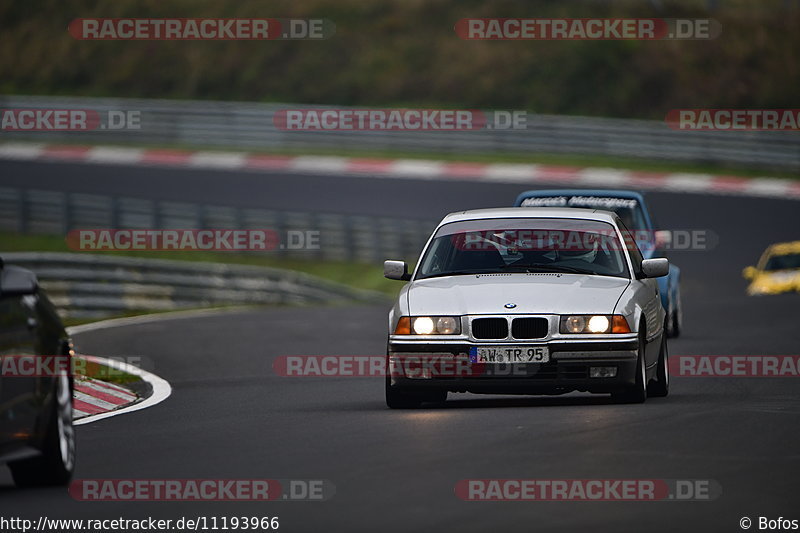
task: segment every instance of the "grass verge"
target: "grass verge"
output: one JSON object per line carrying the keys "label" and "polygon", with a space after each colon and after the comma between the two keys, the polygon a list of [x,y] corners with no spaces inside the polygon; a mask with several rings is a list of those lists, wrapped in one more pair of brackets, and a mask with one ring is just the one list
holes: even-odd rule
{"label": "grass verge", "polygon": [[74,363],[75,378],[79,381],[83,381],[91,379],[122,385],[141,381],[140,377],[126,372],[122,370],[104,365],[76,356]]}

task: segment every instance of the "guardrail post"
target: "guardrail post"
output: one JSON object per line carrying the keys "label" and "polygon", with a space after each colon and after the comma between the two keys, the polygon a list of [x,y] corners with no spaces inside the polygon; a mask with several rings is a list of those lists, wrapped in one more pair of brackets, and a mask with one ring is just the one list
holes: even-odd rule
{"label": "guardrail post", "polygon": [[353,217],[345,214],[343,223],[344,239],[345,240],[344,249],[345,261],[351,261],[355,259],[356,255],[355,235],[354,226],[354,221]]}
{"label": "guardrail post", "polygon": [[275,214],[275,230],[278,236],[279,243],[277,250],[280,257],[284,258],[287,256],[288,252],[285,245],[288,238],[287,226],[285,214],[278,210]]}
{"label": "guardrail post", "polygon": [[24,234],[28,232],[29,222],[29,218],[28,191],[22,188],[18,197],[19,201],[18,210],[19,215],[18,228],[19,233],[23,233]]}
{"label": "guardrail post", "polygon": [[112,196],[110,203],[111,210],[110,217],[110,222],[111,228],[116,229],[120,229],[120,201],[118,196]]}
{"label": "guardrail post", "polygon": [[73,211],[74,207],[73,202],[73,195],[69,193],[65,193],[64,201],[63,206],[62,221],[63,227],[63,234],[66,235],[72,228],[74,220],[74,216]]}

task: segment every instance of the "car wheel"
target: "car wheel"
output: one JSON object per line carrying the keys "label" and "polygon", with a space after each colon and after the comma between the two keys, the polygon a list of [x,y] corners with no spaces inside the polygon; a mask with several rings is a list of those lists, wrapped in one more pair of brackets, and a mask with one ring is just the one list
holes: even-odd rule
{"label": "car wheel", "polygon": [[659,354],[658,365],[655,379],[650,382],[647,389],[648,396],[653,397],[666,397],[669,392],[669,379],[668,356],[668,348],[666,335],[662,335],[662,340]]}
{"label": "car wheel", "polygon": [[396,409],[406,409],[419,408],[425,402],[429,402],[438,403],[446,401],[447,395],[447,390],[424,392],[413,392],[401,391],[391,385],[389,376],[385,382],[385,393],[386,403],[389,408]]}
{"label": "car wheel", "polygon": [[668,336],[672,338],[676,338],[680,336],[682,328],[682,306],[679,295],[675,295],[673,309],[668,318]]}
{"label": "car wheel", "polygon": [[647,395],[647,383],[644,352],[645,351],[644,330],[644,324],[640,328],[639,346],[638,351],[635,383],[626,390],[622,392],[612,394],[612,399],[620,403],[642,403],[646,401]]}
{"label": "car wheel", "polygon": [[9,463],[13,479],[16,485],[22,487],[67,485],[71,479],[75,465],[75,435],[73,423],[72,393],[69,377],[65,374],[58,377],[56,381],[43,443],[42,454],[36,457]]}

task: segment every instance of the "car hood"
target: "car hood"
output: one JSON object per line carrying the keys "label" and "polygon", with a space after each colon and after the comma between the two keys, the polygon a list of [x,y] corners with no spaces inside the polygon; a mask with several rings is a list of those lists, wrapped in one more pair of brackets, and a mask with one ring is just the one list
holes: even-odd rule
{"label": "car hood", "polygon": [[780,270],[782,271],[761,272],[753,282],[749,289],[750,294],[774,294],[791,291],[800,290],[800,270]]}
{"label": "car hood", "polygon": [[[413,282],[407,293],[410,315],[453,315],[513,313],[518,314],[610,314],[629,283],[629,279],[603,276],[568,274],[535,273],[530,274],[497,274],[465,275],[426,279]],[[505,304],[517,304],[513,309],[504,308]]]}

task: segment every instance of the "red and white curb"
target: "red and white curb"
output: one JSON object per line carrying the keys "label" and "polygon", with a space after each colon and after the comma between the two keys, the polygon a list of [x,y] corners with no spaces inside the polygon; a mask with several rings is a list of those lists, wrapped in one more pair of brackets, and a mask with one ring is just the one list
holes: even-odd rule
{"label": "red and white curb", "polygon": [[108,412],[126,406],[138,400],[138,396],[128,389],[103,381],[89,378],[85,379],[76,379],[73,397],[73,415],[76,420],[89,416]]}
{"label": "red and white curb", "polygon": [[431,160],[354,158],[330,156],[285,156],[256,154],[243,152],[201,151],[24,143],[0,143],[0,159],[62,161],[103,164],[142,165],[204,169],[296,172],[359,176],[375,178],[396,178],[434,180],[456,180],[513,184],[627,188],[687,193],[719,194],[790,199],[800,200],[800,181],[766,177],[748,178],[720,175],[634,171],[605,168],[520,164],[453,162]]}
{"label": "red and white curb", "polygon": [[[139,398],[135,393],[122,387],[93,379],[85,380],[76,379],[73,400],[74,425],[86,424],[107,418],[148,408],[166,400],[171,394],[172,390],[170,384],[165,380],[151,373],[121,361],[94,356],[81,355],[80,357],[88,361],[133,375],[148,383],[152,389],[152,394],[145,398]],[[107,325],[103,321],[92,324],[87,324],[66,330],[71,335],[76,333],[75,329],[80,328],[77,332],[114,327],[118,324]]]}

